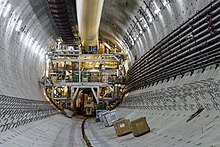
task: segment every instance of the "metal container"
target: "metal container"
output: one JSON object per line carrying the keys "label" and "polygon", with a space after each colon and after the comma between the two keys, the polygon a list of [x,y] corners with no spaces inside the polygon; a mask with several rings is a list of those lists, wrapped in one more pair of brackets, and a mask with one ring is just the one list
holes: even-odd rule
{"label": "metal container", "polygon": [[121,136],[131,133],[130,122],[130,120],[128,119],[121,119],[119,120],[114,122],[114,126],[117,136]]}
{"label": "metal container", "polygon": [[109,112],[105,110],[104,111],[98,114],[99,118],[100,121],[103,122],[104,114]]}
{"label": "metal container", "polygon": [[131,123],[131,130],[134,136],[137,137],[147,133],[150,132],[150,129],[148,125],[145,117],[142,117],[137,119],[133,121],[131,121],[130,125]]}
{"label": "metal container", "polygon": [[113,122],[118,120],[119,118],[119,117],[116,111],[115,110],[113,111],[109,111],[108,113],[104,114],[103,119],[104,125],[107,127],[109,127],[113,125]]}
{"label": "metal container", "polygon": [[73,111],[69,109],[64,109],[64,112],[66,116],[70,118],[74,115],[74,111]]}
{"label": "metal container", "polygon": [[104,110],[96,110],[96,121],[99,122],[100,121],[99,116],[102,112],[106,111]]}

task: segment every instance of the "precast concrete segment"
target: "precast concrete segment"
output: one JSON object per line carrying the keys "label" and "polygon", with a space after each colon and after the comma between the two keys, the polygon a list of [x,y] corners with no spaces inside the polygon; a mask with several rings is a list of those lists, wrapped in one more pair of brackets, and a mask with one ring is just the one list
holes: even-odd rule
{"label": "precast concrete segment", "polygon": [[81,147],[85,147],[85,144],[83,139],[82,138],[81,130],[80,129],[82,122],[82,120],[73,118],[74,119],[71,119],[67,118],[62,115],[55,115],[45,119],[30,123],[20,127],[0,133],[0,147],[31,147]]}
{"label": "precast concrete segment", "polygon": [[[197,0],[189,1],[170,1],[166,0],[156,1],[145,0],[146,4],[149,5],[150,9],[155,17],[155,20],[150,23],[144,30],[140,31],[141,27],[138,27],[137,23],[133,23],[136,22],[135,15],[139,21],[145,22],[143,16],[138,12],[141,8],[147,11],[145,5],[143,1],[124,0],[122,1],[107,1],[104,3],[102,20],[100,24],[100,31],[103,36],[110,36],[115,39],[120,41],[120,43],[124,44],[126,43],[122,43],[124,36],[128,36],[127,32],[133,28],[132,26],[136,26],[132,34],[132,38],[136,38],[135,44],[127,49],[131,50],[132,54],[136,58],[132,58],[132,63],[134,63],[136,59],[140,58],[143,54],[154,46],[165,37],[187,20],[191,17],[198,11],[204,7],[211,2],[211,0],[195,1]],[[156,14],[154,12],[154,1],[158,5],[160,9],[160,13]],[[166,6],[162,6],[161,2],[165,1],[167,2]],[[149,18],[149,14],[145,14],[146,17]],[[143,23],[142,26],[143,28],[146,23]]]}
{"label": "precast concrete segment", "polygon": [[[0,9],[0,37],[1,35],[0,44],[1,44],[0,49],[0,93],[9,96],[20,97],[28,99],[42,100],[43,95],[42,94],[41,88],[38,82],[43,75],[45,60],[44,52],[46,48],[49,43],[54,43],[52,38],[54,35],[53,28],[50,24],[50,19],[48,19],[47,14],[41,14],[42,9],[38,9],[38,12],[35,7],[39,7],[40,3],[39,1],[35,1],[36,5],[32,7],[31,4],[32,0],[21,0],[17,1],[9,0],[1,0]],[[11,9],[5,17],[3,15],[6,10],[7,5],[11,4]],[[18,29],[18,22],[21,20],[23,21]]]}
{"label": "precast concrete segment", "polygon": [[187,73],[182,77],[177,77],[176,79],[172,78],[168,81],[164,81],[149,87],[137,90],[129,93],[125,100],[119,107],[137,109],[135,108],[146,110],[144,109],[151,110],[177,110],[194,111],[202,107],[208,110],[214,110],[219,111],[220,109],[219,90],[220,92],[219,81],[219,76],[220,68],[215,65],[211,65],[203,69],[194,70],[194,74]]}
{"label": "precast concrete segment", "polygon": [[[219,76],[220,68],[214,64],[203,69],[195,70],[193,74],[191,72],[185,73],[183,77],[182,76],[159,82],[159,83],[146,88],[139,89],[128,94],[124,102],[120,106],[118,110],[121,116],[132,120],[138,117],[145,116],[152,131],[148,134],[133,142],[126,141],[126,144],[132,143],[145,141],[147,146],[160,146],[161,144],[164,146],[202,146],[204,147],[211,146],[215,147],[220,145],[218,139],[220,135],[220,128],[219,130],[220,123],[219,119],[220,101],[219,93],[220,93],[219,81],[220,77]],[[204,109],[199,113],[198,113],[201,108]],[[143,147],[143,144],[139,145]]]}
{"label": "precast concrete segment", "polygon": [[6,131],[10,129],[16,128],[22,125],[23,125],[39,120],[43,119],[52,115],[54,115],[58,114],[58,111],[53,108],[47,101],[43,101],[26,99],[14,97],[4,96],[6,95],[0,95],[0,132],[2,132]]}

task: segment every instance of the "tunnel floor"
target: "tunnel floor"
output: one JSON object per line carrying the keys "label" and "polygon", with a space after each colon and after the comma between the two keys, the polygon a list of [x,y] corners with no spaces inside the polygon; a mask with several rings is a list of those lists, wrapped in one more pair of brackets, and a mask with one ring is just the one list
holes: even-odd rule
{"label": "tunnel floor", "polygon": [[[189,122],[187,121],[194,112],[182,111],[149,111],[126,109],[119,108],[118,111],[120,116],[132,120],[136,119],[137,117],[145,116],[151,129],[151,132],[139,137],[135,137],[131,134],[119,137],[118,138],[113,127],[105,127],[102,122],[95,122],[95,118],[88,118],[85,122],[84,126],[86,135],[91,143],[92,147],[164,147],[196,147],[194,146],[203,147],[219,147],[220,141],[219,142],[220,134],[220,114],[215,111],[209,110],[211,111],[204,110]],[[42,147],[40,146],[49,147],[82,147],[87,146],[82,136],[81,127],[84,118],[74,118],[70,119],[65,117],[62,115],[55,115],[45,119],[35,122],[10,130],[0,133],[0,147]]]}
{"label": "tunnel floor", "polygon": [[72,118],[72,119],[67,118],[62,115],[55,115],[45,119],[30,123],[23,126],[20,126],[17,128],[3,132],[0,135],[0,147],[54,147],[83,147],[85,146],[84,141],[82,138],[81,131],[81,126],[83,119]]}

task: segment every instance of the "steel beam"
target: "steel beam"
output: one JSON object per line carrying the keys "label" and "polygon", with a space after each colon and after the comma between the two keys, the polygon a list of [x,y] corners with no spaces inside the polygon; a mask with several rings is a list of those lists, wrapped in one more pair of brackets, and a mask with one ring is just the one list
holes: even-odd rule
{"label": "steel beam", "polygon": [[76,98],[79,91],[79,87],[77,87],[76,91],[75,91],[73,96],[72,98],[73,102]]}
{"label": "steel beam", "polygon": [[52,99],[56,100],[66,100],[68,98],[64,97],[57,97]]}
{"label": "steel beam", "polygon": [[[98,105],[99,103],[98,93],[97,95],[95,91],[92,86],[91,89],[95,98],[97,102]],[[98,87],[97,89],[97,94],[98,92]]]}
{"label": "steel beam", "polygon": [[85,58],[73,59],[63,58],[53,59],[52,57],[51,61],[54,62],[119,62],[115,59],[105,59],[93,58],[87,59],[89,58]]}
{"label": "steel beam", "polygon": [[[64,82],[60,83],[54,83],[53,86],[73,86],[81,88],[85,88],[96,87],[103,87],[112,86],[110,84],[97,82],[90,82],[86,83],[80,82],[74,83],[76,82]],[[52,86],[52,84],[46,83],[45,86]]]}

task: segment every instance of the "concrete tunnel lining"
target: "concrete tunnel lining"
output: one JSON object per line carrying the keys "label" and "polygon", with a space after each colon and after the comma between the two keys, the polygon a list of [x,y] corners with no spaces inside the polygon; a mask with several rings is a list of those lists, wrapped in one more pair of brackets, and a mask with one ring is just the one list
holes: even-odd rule
{"label": "concrete tunnel lining", "polygon": [[[186,73],[183,77],[179,77],[146,88],[142,88],[130,93],[117,110],[121,116],[132,120],[140,116],[146,116],[153,133],[135,139],[131,135],[120,138],[116,138],[112,128],[104,129],[100,124],[96,124],[89,119],[90,127],[87,123],[86,130],[88,137],[92,139],[96,137],[90,130],[96,131],[107,146],[161,146],[192,146],[211,146],[215,147],[219,146],[219,106],[219,101],[218,92],[214,92],[215,99],[206,93],[204,93],[206,99],[200,95],[195,91],[194,95],[198,97],[197,99],[187,97],[187,101],[180,96],[177,102],[177,110],[171,108],[161,110],[151,99],[151,95],[161,95],[160,91],[169,93],[169,87],[174,89],[177,87],[183,88],[183,84],[195,83],[212,84],[213,88],[218,84],[219,74],[219,67],[211,66],[206,68],[203,72],[199,69],[192,75]],[[42,13],[47,11],[43,1],[25,0],[18,1],[10,0],[0,0],[0,33],[1,37],[0,42],[0,93],[2,97],[11,98],[17,102],[17,99],[27,99],[27,103],[31,103],[36,99],[40,106],[45,100],[39,81],[43,74],[45,64],[44,51],[55,43],[56,33],[53,22],[48,13]],[[65,138],[73,138],[74,134],[62,132],[62,129],[70,126],[73,130],[79,128],[80,120],[71,120],[59,115],[49,106],[44,105],[43,109],[49,110],[46,112],[41,112],[45,119],[35,121],[4,132],[0,132],[0,146],[71,146],[76,143],[79,146],[83,146],[81,139],[75,139],[81,137],[81,134],[76,134],[74,140]],[[211,0],[206,0],[200,1],[194,0],[192,1],[171,1],[168,8],[161,10],[161,13],[147,30],[137,41],[131,49],[132,55],[132,64],[139,58],[156,44],[198,11],[211,2]],[[143,1],[124,0],[122,1],[105,1],[103,11],[100,29],[103,35],[110,36],[116,40],[122,41],[127,28],[131,23],[130,18],[133,18],[138,8],[143,5]],[[184,122],[196,111],[196,103],[206,104],[205,110],[196,118],[188,123]],[[13,6],[7,17],[3,17],[4,9],[9,2]],[[15,29],[19,19],[22,19],[21,31],[16,33]],[[185,110],[182,104],[184,101],[188,104],[194,104],[191,109]],[[98,140],[94,140],[94,146],[102,146],[103,141]],[[40,47],[31,48],[35,41],[38,41]],[[3,98],[1,98],[1,113],[3,106]],[[29,45],[32,36],[34,41]],[[169,102],[171,96],[164,101]],[[33,114],[37,108],[33,107]],[[113,140],[116,143],[108,143]],[[78,125],[73,126],[74,122]],[[140,101],[147,102],[144,104]],[[45,134],[41,133],[45,130]]]}

